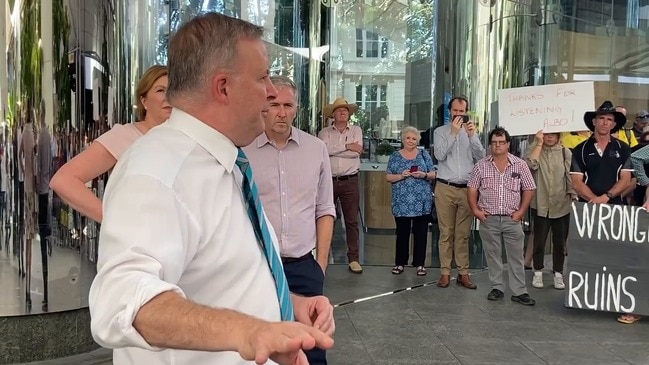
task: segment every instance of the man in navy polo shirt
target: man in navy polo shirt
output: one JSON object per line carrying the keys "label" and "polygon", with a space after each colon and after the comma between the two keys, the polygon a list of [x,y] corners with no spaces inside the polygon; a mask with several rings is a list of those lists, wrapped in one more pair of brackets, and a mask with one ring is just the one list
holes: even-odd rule
{"label": "man in navy polo shirt", "polygon": [[598,110],[584,113],[584,121],[587,127],[593,132],[590,138],[577,145],[573,151],[571,169],[571,175],[574,188],[581,201],[599,204],[605,203],[612,204],[624,204],[621,194],[628,188],[631,183],[632,168],[630,158],[631,150],[629,146],[610,135],[621,129],[626,121],[625,115],[618,111],[610,101],[605,101]]}

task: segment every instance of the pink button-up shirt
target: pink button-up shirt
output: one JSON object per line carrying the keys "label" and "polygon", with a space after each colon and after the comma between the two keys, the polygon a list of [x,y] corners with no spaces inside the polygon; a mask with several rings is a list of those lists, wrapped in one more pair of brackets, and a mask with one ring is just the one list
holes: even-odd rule
{"label": "pink button-up shirt", "polygon": [[318,136],[325,143],[330,161],[332,173],[333,176],[341,176],[352,175],[356,173],[360,170],[360,154],[356,152],[347,150],[345,145],[351,143],[357,143],[363,146],[363,137],[361,128],[357,126],[348,124],[342,132],[336,129],[333,125],[322,129]]}
{"label": "pink button-up shirt", "polygon": [[279,149],[268,139],[265,133],[261,135],[248,146],[244,148],[253,170],[253,174],[265,212],[277,235],[281,256],[297,258],[309,253],[315,247],[317,238],[316,219],[326,215],[335,216],[335,207],[333,201],[333,184],[329,159],[326,147],[319,139],[296,128],[292,128],[291,136],[283,148]]}
{"label": "pink button-up shirt", "polygon": [[500,172],[493,161],[493,156],[490,155],[478,161],[475,166],[468,182],[468,187],[477,189],[479,193],[478,207],[489,215],[510,215],[519,209],[522,195],[522,191],[532,190],[536,189],[533,177],[525,161],[509,153],[508,158],[508,164],[503,173]]}

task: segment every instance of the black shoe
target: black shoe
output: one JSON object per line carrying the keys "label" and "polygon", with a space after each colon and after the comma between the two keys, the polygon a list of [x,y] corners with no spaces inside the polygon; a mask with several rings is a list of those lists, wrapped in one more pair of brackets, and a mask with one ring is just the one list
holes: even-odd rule
{"label": "black shoe", "polygon": [[511,299],[512,301],[517,302],[523,305],[527,306],[531,306],[535,305],[535,300],[530,297],[529,294],[526,293],[518,296],[512,296]]}
{"label": "black shoe", "polygon": [[491,301],[494,301],[502,299],[504,297],[504,293],[501,291],[497,289],[492,289],[492,291],[488,294],[487,299]]}

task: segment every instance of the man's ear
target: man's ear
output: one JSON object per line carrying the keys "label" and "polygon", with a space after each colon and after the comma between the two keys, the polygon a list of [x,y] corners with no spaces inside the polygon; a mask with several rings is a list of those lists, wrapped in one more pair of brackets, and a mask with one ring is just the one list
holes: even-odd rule
{"label": "man's ear", "polygon": [[231,76],[224,73],[219,73],[214,75],[210,84],[211,92],[214,98],[220,102],[226,104],[229,102],[229,95],[228,93],[233,80]]}

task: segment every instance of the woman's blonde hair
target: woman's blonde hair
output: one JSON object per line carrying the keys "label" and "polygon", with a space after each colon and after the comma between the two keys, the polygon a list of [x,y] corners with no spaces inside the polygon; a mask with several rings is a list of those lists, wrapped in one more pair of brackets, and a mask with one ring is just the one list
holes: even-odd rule
{"label": "woman's blonde hair", "polygon": [[168,72],[166,66],[158,65],[154,65],[147,70],[142,76],[137,86],[136,93],[136,115],[137,121],[141,121],[145,119],[146,114],[146,110],[143,104],[141,99],[146,96],[148,92],[153,86],[156,81],[163,76],[167,76]]}
{"label": "woman's blonde hair", "polygon": [[401,139],[402,143],[405,143],[405,138],[406,134],[411,133],[415,134],[417,139],[417,142],[419,142],[421,138],[421,136],[418,129],[412,126],[407,126],[401,130]]}

